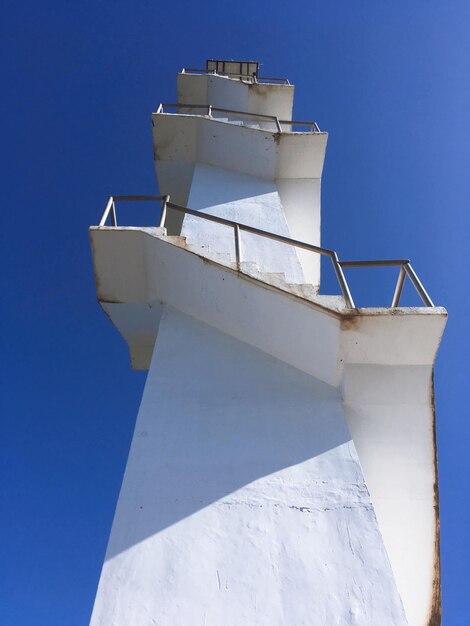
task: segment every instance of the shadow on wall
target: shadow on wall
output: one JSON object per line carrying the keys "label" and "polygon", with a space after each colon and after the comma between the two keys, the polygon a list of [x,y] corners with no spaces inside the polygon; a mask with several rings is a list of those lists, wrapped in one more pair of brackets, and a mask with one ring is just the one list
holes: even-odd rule
{"label": "shadow on wall", "polygon": [[[177,312],[167,309],[163,314],[156,346],[143,397],[106,557],[108,559],[217,501],[258,480],[263,480],[263,490],[256,486],[248,491],[262,505],[266,491],[275,481],[274,493],[282,493],[292,483],[300,485],[294,507],[308,506],[316,496],[321,504],[322,494],[329,490],[325,477],[339,485],[344,479],[344,464],[356,472],[350,448],[346,446],[337,454],[323,454],[351,440],[344,418],[339,391],[257,350]],[[312,460],[307,469],[295,467],[308,459]],[[272,475],[284,469],[281,477]]]}

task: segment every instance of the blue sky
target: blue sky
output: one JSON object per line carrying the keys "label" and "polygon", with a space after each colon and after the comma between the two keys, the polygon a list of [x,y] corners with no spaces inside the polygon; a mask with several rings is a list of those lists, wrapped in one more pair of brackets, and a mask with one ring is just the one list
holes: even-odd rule
{"label": "blue sky", "polygon": [[[104,1],[6,2],[0,22],[2,69],[2,252],[3,256],[1,320],[2,344],[2,476],[0,626],[74,626],[88,623],[145,376],[129,370],[127,348],[96,303],[87,227],[97,223],[108,194],[145,194],[157,191],[152,156],[150,114],[159,102],[175,100],[175,73],[183,66],[203,66],[206,58],[251,58],[264,62],[264,75],[287,76],[297,86],[295,117],[315,120],[330,133],[323,183],[323,243],[345,258],[410,257],[435,303],[448,307],[449,321],[436,365],[436,386],[441,506],[444,626],[467,625],[470,547],[468,378],[468,252],[470,189],[470,4],[466,1],[348,1],[294,2],[180,3]],[[352,286],[364,294],[377,289],[379,275],[352,276]]]}

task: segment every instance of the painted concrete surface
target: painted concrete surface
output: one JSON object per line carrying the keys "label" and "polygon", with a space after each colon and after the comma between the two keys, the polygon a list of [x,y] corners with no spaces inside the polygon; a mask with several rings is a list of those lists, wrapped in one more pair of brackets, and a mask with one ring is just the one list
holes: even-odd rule
{"label": "painted concrete surface", "polygon": [[294,179],[321,178],[328,136],[327,133],[305,132],[300,133],[278,132],[254,128],[244,124],[239,125],[201,115],[154,113],[152,119],[154,150],[160,189],[163,193],[168,191],[160,180],[159,161],[189,163],[200,162],[272,180],[279,178]]}
{"label": "painted concrete surface", "polygon": [[434,445],[432,439],[432,403],[430,395],[430,374],[446,318],[444,309],[399,309],[392,313],[388,309],[364,311],[353,317],[327,310],[269,288],[215,263],[208,264],[198,256],[166,242],[162,229],[146,229],[155,234],[137,229],[95,229],[92,234],[99,298],[112,300],[102,304],[145,368],[152,351],[164,302],[284,361],[307,373],[334,386],[340,385],[349,426],[357,449],[398,587],[409,615],[410,625],[425,626],[430,608],[434,572],[436,568],[434,496]]}
{"label": "painted concrete surface", "polygon": [[[189,206],[204,213],[225,218],[260,229],[266,229],[277,234],[289,237],[290,235],[282,205],[274,182],[202,164],[196,164],[189,196]],[[261,272],[283,272],[287,281],[301,283],[306,282],[295,248],[274,241],[241,231],[241,256],[244,261],[256,262]],[[234,239],[234,232],[232,228],[188,215],[184,217],[181,235],[186,236],[188,244],[196,244],[200,246],[209,246],[213,251],[230,253],[235,260]]]}
{"label": "painted concrete surface", "polygon": [[280,120],[292,120],[294,85],[272,84],[253,84],[222,76],[178,74],[177,81],[178,104],[183,105],[193,104],[202,105],[211,105],[215,107],[260,114],[277,116]]}
{"label": "painted concrete surface", "polygon": [[347,365],[343,374],[342,389],[347,421],[355,443],[397,583],[410,624],[422,625],[428,624],[431,608],[435,603],[436,584],[439,575],[438,530],[436,490],[437,480],[435,463],[434,420],[432,392],[432,365],[395,366]]}
{"label": "painted concrete surface", "polygon": [[[321,178],[287,179],[277,178],[276,186],[289,228],[290,236],[295,239],[321,247]],[[303,269],[305,280],[319,289],[320,283],[320,255],[301,249],[296,250]]]}
{"label": "painted concrete surface", "polygon": [[203,624],[207,626],[256,624],[396,626],[407,623],[356,452],[347,427],[338,390],[315,380],[244,344],[168,308],[161,319],[158,339],[144,394],[91,622],[92,626]]}

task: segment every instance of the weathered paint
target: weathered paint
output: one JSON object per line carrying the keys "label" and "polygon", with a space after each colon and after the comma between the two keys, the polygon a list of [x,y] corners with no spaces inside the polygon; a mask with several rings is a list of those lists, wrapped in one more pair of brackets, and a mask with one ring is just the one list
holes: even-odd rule
{"label": "weathered paint", "polygon": [[433,414],[431,396],[432,365],[403,365],[399,366],[348,364],[344,369],[341,387],[348,425],[356,445],[379,524],[410,624],[426,624],[434,596],[436,520],[435,513],[435,484]]}
{"label": "weathered paint", "polygon": [[431,379],[431,404],[433,417],[432,422],[434,461],[434,500],[435,522],[435,531],[434,546],[435,550],[434,559],[434,569],[432,595],[432,599],[428,622],[429,626],[440,626],[442,618],[441,579],[440,548],[440,526],[439,503],[438,459],[437,442],[437,429],[435,403],[434,369]]}

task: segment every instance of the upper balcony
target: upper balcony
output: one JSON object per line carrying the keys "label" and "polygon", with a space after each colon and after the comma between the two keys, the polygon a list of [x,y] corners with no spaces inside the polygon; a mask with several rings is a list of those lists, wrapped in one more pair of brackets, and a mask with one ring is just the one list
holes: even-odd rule
{"label": "upper balcony", "polygon": [[301,121],[289,119],[281,119],[275,115],[263,114],[218,107],[211,104],[198,104],[186,103],[184,104],[180,103],[161,103],[156,110],[155,115],[166,114],[181,115],[204,116],[220,122],[224,122],[241,126],[245,126],[277,133],[293,133],[297,132],[322,134],[322,132],[315,121]]}
{"label": "upper balcony", "polygon": [[292,116],[294,86],[290,84],[287,78],[272,78],[258,77],[258,63],[250,61],[218,61],[208,60],[205,69],[184,68],[177,76],[178,98],[178,104],[183,105],[193,103],[204,105],[211,104],[215,107],[234,109],[247,112],[276,116],[282,119],[290,120]]}
{"label": "upper balcony", "polygon": [[328,135],[320,130],[315,122],[295,121],[268,115],[256,114],[213,106],[187,103],[189,105],[160,105],[152,115],[152,125],[155,165],[160,188],[171,194],[177,203],[185,205],[188,201],[188,195],[196,162],[270,181],[287,180],[319,180],[322,174]]}

